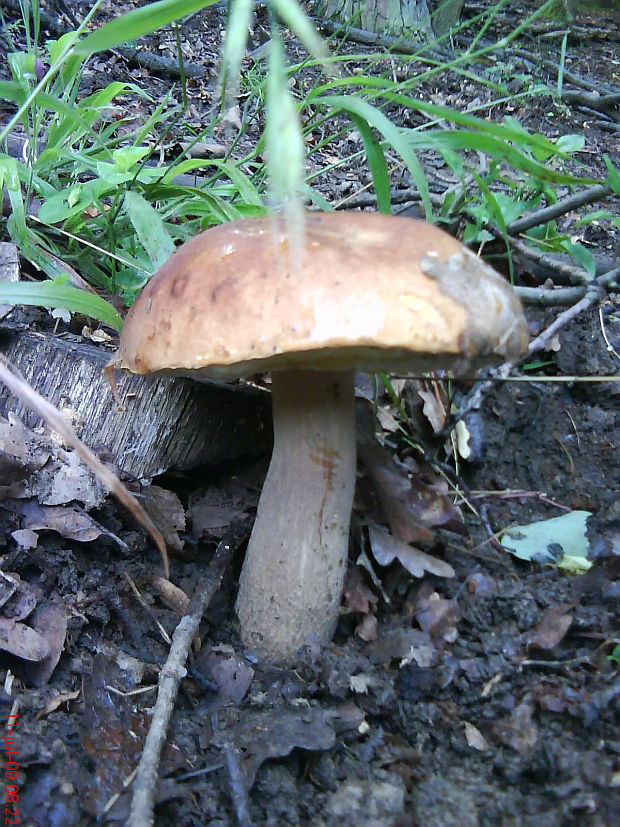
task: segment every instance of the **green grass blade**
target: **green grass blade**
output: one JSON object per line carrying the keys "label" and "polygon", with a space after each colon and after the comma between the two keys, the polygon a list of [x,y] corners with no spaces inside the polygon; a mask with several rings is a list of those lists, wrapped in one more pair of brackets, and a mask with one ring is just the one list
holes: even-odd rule
{"label": "green grass blade", "polygon": [[305,147],[296,105],[287,84],[284,50],[276,28],[274,27],[270,51],[269,68],[266,103],[266,135],[267,169],[274,206],[285,207],[293,213],[300,207],[300,199],[305,187]]}
{"label": "green grass blade", "polygon": [[260,193],[245,173],[244,173],[232,162],[213,159],[209,160],[199,159],[187,159],[169,168],[162,179],[162,183],[170,183],[175,176],[190,173],[196,169],[205,169],[209,167],[214,167],[229,178],[244,203],[250,205],[262,207],[263,203]]}
{"label": "green grass blade", "polygon": [[[285,23],[299,38],[307,50],[311,54],[322,62],[328,60],[330,53],[326,43],[317,32],[310,19],[297,0],[271,0],[270,4]],[[324,70],[333,75],[338,71],[329,63],[322,63]]]}
{"label": "green grass blade", "polygon": [[366,156],[371,174],[376,195],[378,211],[388,214],[391,214],[391,190],[389,173],[383,148],[366,121],[357,115],[351,115],[352,119],[361,135],[364,145]]}
{"label": "green grass blade", "polygon": [[236,0],[231,5],[229,18],[226,26],[225,39],[222,58],[225,76],[224,82],[225,90],[225,108],[228,109],[232,104],[232,100],[237,94],[241,66],[246,47],[249,27],[251,22],[254,0]]}
{"label": "green grass blade", "polygon": [[60,308],[79,313],[96,319],[117,330],[122,327],[122,319],[113,306],[99,296],[66,284],[59,283],[53,279],[49,281],[22,283],[0,283],[0,302],[13,305],[19,305],[40,306],[50,308]]}
{"label": "green grass blade", "polygon": [[589,185],[600,183],[598,179],[583,178],[559,171],[547,164],[541,164],[510,144],[491,135],[485,135],[477,131],[461,130],[434,130],[432,131],[408,131],[406,139],[415,149],[434,149],[469,150],[482,151],[490,157],[510,164],[513,168],[524,172],[539,180],[561,185]]}
{"label": "green grass blade", "polygon": [[116,47],[130,40],[136,39],[165,26],[172,22],[199,10],[215,4],[218,0],[159,0],[159,2],[153,2],[116,17],[78,42],[74,48],[75,53],[88,55]]}
{"label": "green grass blade", "polygon": [[408,140],[396,126],[378,109],[360,98],[344,96],[325,96],[314,99],[313,106],[327,106],[336,111],[342,111],[361,118],[381,133],[386,141],[402,158],[419,192],[422,203],[424,207],[427,220],[432,220],[433,214],[428,184],[421,166]]}

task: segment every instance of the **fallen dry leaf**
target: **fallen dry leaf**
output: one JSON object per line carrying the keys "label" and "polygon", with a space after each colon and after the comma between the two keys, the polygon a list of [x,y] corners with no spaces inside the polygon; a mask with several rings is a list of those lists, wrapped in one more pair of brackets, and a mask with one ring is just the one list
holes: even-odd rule
{"label": "fallen dry leaf", "polygon": [[444,429],[446,422],[446,412],[441,401],[433,391],[429,390],[418,389],[418,394],[423,401],[423,412],[430,423],[434,433],[436,434],[440,432]]}
{"label": "fallen dry leaf", "polygon": [[378,623],[376,615],[372,614],[367,614],[362,616],[361,620],[356,627],[356,633],[360,639],[366,642],[370,642],[376,640],[378,635]]}
{"label": "fallen dry leaf", "polygon": [[25,427],[19,418],[10,412],[7,420],[0,417],[0,485],[6,487],[24,479],[46,464],[50,456],[49,446],[43,444],[42,438]]}
{"label": "fallen dry leaf", "polygon": [[34,686],[41,687],[47,683],[57,665],[64,648],[67,629],[67,615],[64,607],[54,603],[49,603],[38,606],[30,621],[33,627],[44,639],[48,645],[49,651],[46,657],[35,664],[28,664],[24,668],[27,678]]}
{"label": "fallen dry leaf", "polygon": [[0,618],[0,649],[28,661],[41,661],[50,654],[50,646],[43,636],[25,624],[5,618]]}
{"label": "fallen dry leaf", "polygon": [[367,694],[369,690],[375,686],[379,687],[383,686],[383,682],[375,676],[362,673],[355,675],[351,675],[349,679],[349,686],[352,691],[357,694]]}
{"label": "fallen dry leaf", "polygon": [[309,708],[294,710],[284,710],[280,708],[261,713],[245,712],[240,723],[229,729],[216,732],[212,739],[212,745],[220,747],[232,742],[240,751],[240,762],[245,773],[248,789],[252,786],[258,769],[265,760],[288,755],[295,748],[310,750],[327,750],[332,748],[336,741],[336,729],[338,723],[346,728],[356,728],[363,720],[363,714],[352,705],[335,709]]}
{"label": "fallen dry leaf", "polygon": [[18,588],[19,583],[21,579],[18,574],[5,573],[0,571],[0,607],[4,606],[10,598],[14,595]]}
{"label": "fallen dry leaf", "polygon": [[343,590],[345,607],[351,612],[358,612],[363,614],[374,613],[378,600],[377,595],[370,589],[365,580],[362,569],[358,566],[350,566],[347,571]]}
{"label": "fallen dry leaf", "polygon": [[360,456],[373,482],[375,492],[394,537],[406,543],[430,543],[434,541],[435,535],[431,528],[441,526],[456,530],[462,530],[463,518],[459,509],[453,505],[449,495],[447,483],[428,468],[421,469],[410,460],[409,467],[396,463],[392,454],[381,446],[361,446],[359,450]]}
{"label": "fallen dry leaf", "polygon": [[203,659],[202,654],[199,662],[205,664],[207,672],[211,674],[216,685],[221,699],[226,703],[239,704],[245,696],[252,682],[254,675],[254,669],[247,664],[244,659],[237,655],[231,647],[229,651],[223,647],[212,647]]}
{"label": "fallen dry leaf", "polygon": [[177,552],[181,552],[184,545],[178,534],[178,530],[185,530],[186,526],[185,510],[178,496],[173,492],[156,485],[149,485],[143,489],[142,494],[144,507],[156,526],[160,529],[169,548]]}
{"label": "fallen dry leaf", "polygon": [[2,606],[2,613],[5,618],[17,621],[21,621],[27,618],[33,611],[37,604],[37,592],[27,581],[23,581],[17,573],[2,573],[2,598],[0,602]]}
{"label": "fallen dry leaf", "polygon": [[247,489],[240,481],[230,480],[226,484],[208,489],[198,498],[191,502],[187,515],[192,528],[193,535],[196,539],[209,538],[221,538],[233,521],[245,519],[246,513],[246,508],[256,500],[255,495],[249,498]]}
{"label": "fallen dry leaf", "polygon": [[21,549],[28,550],[34,549],[37,547],[39,536],[36,532],[29,529],[21,529],[11,532],[10,535]]}
{"label": "fallen dry leaf", "polygon": [[103,464],[95,454],[80,440],[59,411],[39,394],[26,382],[11,371],[9,362],[0,354],[0,379],[21,402],[40,416],[50,428],[60,433],[66,444],[71,446],[94,472],[104,487],[108,489],[121,502],[153,539],[160,553],[166,576],[168,573],[168,561],[166,545],[161,534],[134,496],[127,489],[113,472]]}
{"label": "fallen dry leaf", "polygon": [[467,744],[474,749],[485,753],[489,748],[488,743],[479,730],[475,726],[464,720],[465,734]]}
{"label": "fallen dry leaf", "polygon": [[434,641],[442,640],[446,642],[454,642],[457,636],[456,625],[461,617],[462,611],[456,601],[442,598],[436,593],[432,593],[428,598],[422,598],[418,603],[415,616],[421,628],[428,633]]}
{"label": "fallen dry leaf", "polygon": [[99,524],[86,513],[67,506],[41,506],[34,499],[24,501],[15,501],[13,509],[22,516],[25,527],[34,531],[49,530],[55,531],[68,539],[72,539],[81,542],[90,542],[103,535],[107,536],[116,542],[123,550],[128,551],[127,544],[114,534]]}
{"label": "fallen dry leaf", "polygon": [[538,625],[533,631],[527,640],[530,647],[536,647],[544,650],[548,650],[553,648],[561,642],[572,623],[573,618],[572,611],[574,608],[574,604],[559,606],[552,607],[544,612]]}
{"label": "fallen dry leaf", "polygon": [[107,492],[95,475],[83,462],[75,451],[68,451],[56,445],[54,450],[46,464],[31,475],[19,486],[19,492],[13,495],[23,498],[35,497],[41,505],[65,505],[74,501],[81,503],[87,509],[100,507],[107,496]]}
{"label": "fallen dry leaf", "polygon": [[455,571],[448,563],[424,552],[394,537],[387,531],[377,526],[369,525],[370,548],[378,564],[385,567],[397,559],[406,570],[413,576],[419,578],[423,577],[426,572],[442,577],[455,577]]}
{"label": "fallen dry leaf", "polygon": [[80,694],[80,690],[76,690],[72,692],[61,693],[48,700],[42,709],[38,711],[35,717],[37,721],[45,717],[57,709],[63,704],[77,699]]}
{"label": "fallen dry leaf", "polygon": [[432,641],[429,634],[420,630],[409,627],[391,629],[382,629],[379,638],[364,650],[373,663],[387,665],[393,660],[399,660],[401,666],[413,662],[422,667],[431,667],[437,663],[438,655],[437,648]]}

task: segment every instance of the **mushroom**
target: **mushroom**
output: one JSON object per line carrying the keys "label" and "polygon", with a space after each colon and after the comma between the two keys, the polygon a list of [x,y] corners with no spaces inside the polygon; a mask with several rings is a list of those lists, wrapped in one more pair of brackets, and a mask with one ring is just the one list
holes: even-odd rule
{"label": "mushroom", "polygon": [[423,221],[369,213],[307,213],[302,240],[292,239],[275,216],[243,219],[212,228],[183,244],[147,285],[126,318],[115,364],[137,373],[168,371],[226,380],[271,371],[274,439],[273,453],[242,570],[236,608],[244,645],[275,662],[288,662],[306,642],[328,643],[336,627],[347,556],[349,527],[355,481],[354,370],[399,372],[444,369],[463,370],[494,362],[514,361],[527,350],[527,331],[519,300],[505,280],[449,234]]}

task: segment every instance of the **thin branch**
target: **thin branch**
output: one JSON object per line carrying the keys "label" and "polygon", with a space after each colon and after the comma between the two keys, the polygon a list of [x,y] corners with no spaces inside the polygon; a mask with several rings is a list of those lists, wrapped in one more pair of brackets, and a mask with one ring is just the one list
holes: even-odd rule
{"label": "thin branch", "polygon": [[561,199],[555,203],[533,211],[507,225],[508,235],[517,235],[539,225],[558,218],[578,208],[605,198],[613,193],[613,189],[607,185],[600,184],[591,187]]}
{"label": "thin branch", "polygon": [[248,790],[247,787],[247,778],[242,768],[238,749],[230,742],[226,742],[223,747],[226,766],[232,797],[238,827],[252,827],[253,822],[250,814]]}
{"label": "thin branch", "polygon": [[524,304],[543,306],[564,306],[578,302],[584,295],[587,289],[582,286],[566,287],[562,288],[528,287],[518,287],[513,288]]}
{"label": "thin branch", "polygon": [[185,616],[181,619],[174,632],[168,658],[160,674],[158,696],[153,710],[151,726],[147,735],[134,786],[128,827],[151,827],[154,823],[154,806],[160,758],[181,681],[186,674],[185,665],[192,642],[197,632],[204,613],[220,584],[225,571],[232,559],[235,549],[246,532],[245,524],[234,523],[220,543],[204,576],[199,580]]}
{"label": "thin branch", "polygon": [[534,339],[530,342],[529,349],[529,353],[531,354],[544,349],[552,336],[574,318],[602,298],[605,292],[603,287],[597,281],[593,281],[588,287],[584,295],[578,302],[559,314],[552,324]]}

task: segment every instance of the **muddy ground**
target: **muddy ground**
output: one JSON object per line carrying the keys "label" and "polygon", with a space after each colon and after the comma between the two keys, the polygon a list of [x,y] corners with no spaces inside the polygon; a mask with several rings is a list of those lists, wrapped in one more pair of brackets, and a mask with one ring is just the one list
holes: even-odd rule
{"label": "muddy ground", "polygon": [[[153,482],[177,495],[175,517],[184,551],[172,559],[171,580],[189,594],[232,524],[237,551],[201,627],[201,642],[179,694],[162,763],[156,818],[157,825],[299,824],[404,827],[408,825],[615,825],[620,819],[620,672],[611,652],[620,636],[620,512],[618,505],[620,422],[617,383],[537,382],[536,376],[616,375],[620,358],[620,314],[617,294],[611,291],[603,301],[563,326],[551,350],[541,353],[544,369],[517,371],[531,382],[496,383],[467,421],[476,438],[475,456],[457,468],[420,412],[419,384],[402,389],[429,466],[423,468],[437,509],[449,512],[453,500],[465,523],[437,530],[424,548],[453,567],[455,575],[414,578],[397,562],[386,569],[360,561],[365,521],[378,518],[361,477],[344,611],[333,644],[323,652],[309,646],[290,670],[259,664],[239,645],[232,612],[237,576],[267,460],[235,460],[216,468],[169,473]],[[130,799],[123,786],[139,759],[159,669],[170,649],[158,624],[171,635],[179,616],[164,604],[151,579],[158,566],[157,552],[114,503],[108,501],[94,513],[97,522],[123,541],[123,548],[108,536],[83,544],[44,530],[32,550],[17,545],[10,533],[23,527],[23,516],[3,509],[2,570],[18,574],[38,603],[59,607],[68,622],[58,665],[49,676],[6,654],[0,658],[2,716],[19,709],[19,821],[4,822],[62,827],[125,821]],[[495,532],[574,511],[588,510],[589,554],[595,564],[585,575],[515,559],[497,546]],[[548,135],[584,131],[592,177],[604,175],[603,152],[619,165],[618,131],[607,131],[590,112],[535,97],[511,112],[529,128]],[[568,41],[569,69],[592,83],[620,91],[619,27],[596,12],[577,18],[577,34]],[[217,8],[195,18],[184,34],[208,75],[190,90],[195,121],[202,122],[209,105],[224,12]],[[160,92],[172,82],[126,65],[120,57],[96,57],[91,83],[130,78]],[[548,63],[557,59],[559,41],[530,32],[519,45],[541,57],[537,76],[553,85]],[[442,86],[426,90],[451,105],[467,105],[482,90],[443,75]],[[389,429],[389,400],[384,394],[381,436],[398,461],[423,460]],[[615,234],[607,227],[582,230],[582,240],[596,253],[614,255]],[[364,180],[364,170],[321,183],[324,193],[346,194]],[[527,310],[532,336],[544,329],[562,309]],[[492,36],[517,24],[507,9]],[[244,790],[250,786],[248,818],[243,822]],[[139,603],[128,577],[143,596]],[[617,211],[618,198],[605,202]],[[465,399],[472,387],[458,388]]]}

